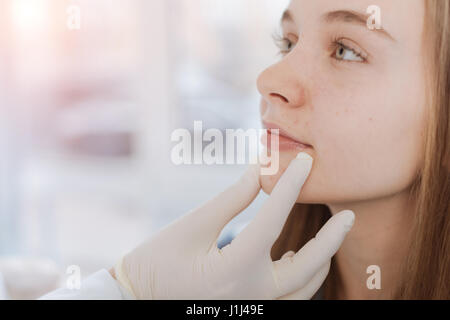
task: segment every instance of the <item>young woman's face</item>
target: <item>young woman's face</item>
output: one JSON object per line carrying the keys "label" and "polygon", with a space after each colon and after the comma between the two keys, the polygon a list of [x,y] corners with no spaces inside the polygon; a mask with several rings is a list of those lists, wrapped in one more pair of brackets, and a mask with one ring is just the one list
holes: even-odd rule
{"label": "young woman's face", "polygon": [[[256,82],[261,95],[261,116],[263,122],[276,125],[296,139],[312,146],[305,151],[314,157],[313,168],[297,202],[331,204],[373,199],[391,195],[409,188],[422,164],[426,107],[422,39],[425,11],[424,0],[348,0],[344,1],[328,0],[292,0],[282,23],[283,39],[280,43],[283,56],[279,62],[263,71]],[[289,146],[280,150],[280,169],[275,176],[260,176],[264,192],[270,193],[290,162],[300,150]],[[373,3],[380,8],[382,30],[370,30],[366,23],[369,16],[365,10]]]}

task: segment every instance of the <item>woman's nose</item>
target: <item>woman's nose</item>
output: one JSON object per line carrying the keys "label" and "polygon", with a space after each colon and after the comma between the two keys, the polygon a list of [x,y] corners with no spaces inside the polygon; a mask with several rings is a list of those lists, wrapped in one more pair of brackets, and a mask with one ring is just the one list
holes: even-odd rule
{"label": "woman's nose", "polygon": [[281,106],[293,108],[297,108],[302,106],[305,104],[306,96],[306,89],[300,78],[286,61],[281,61],[269,67],[260,74],[257,80],[257,86],[258,90],[262,96],[270,105],[277,106]]}

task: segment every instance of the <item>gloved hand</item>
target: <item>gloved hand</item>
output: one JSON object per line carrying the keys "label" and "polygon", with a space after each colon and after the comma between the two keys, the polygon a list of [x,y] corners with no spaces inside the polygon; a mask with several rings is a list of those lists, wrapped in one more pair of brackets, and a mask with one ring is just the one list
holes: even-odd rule
{"label": "gloved hand", "polygon": [[258,300],[277,299],[310,299],[320,287],[329,271],[331,258],[335,254],[354,222],[353,211],[345,210],[334,216],[327,222],[314,238],[296,253],[288,252],[280,260],[273,262],[270,255],[271,248],[279,236],[289,214],[312,167],[313,159],[305,153],[301,153],[293,160],[256,216],[232,242],[219,250],[216,244],[222,229],[254,200],[261,188],[259,180],[259,165],[251,165],[238,182],[201,207],[183,216],[158,232],[147,241],[122,258],[115,268],[116,278],[122,285],[129,288],[137,299],[175,300],[180,299],[192,300],[197,299],[207,300],[252,299]]}

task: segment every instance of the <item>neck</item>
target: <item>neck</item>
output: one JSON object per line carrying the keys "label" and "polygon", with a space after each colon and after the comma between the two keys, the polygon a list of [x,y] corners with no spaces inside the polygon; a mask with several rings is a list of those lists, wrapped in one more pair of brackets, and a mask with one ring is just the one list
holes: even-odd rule
{"label": "neck", "polygon": [[[335,257],[337,275],[339,280],[338,299],[390,299],[399,282],[401,276],[400,269],[408,249],[410,231],[412,226],[412,205],[408,196],[409,189],[403,192],[384,198],[368,201],[344,204],[332,204],[328,205],[333,215],[345,209],[350,209],[355,213],[356,219],[353,227],[346,237]],[[369,289],[367,283],[369,277],[374,278],[373,270],[367,274],[367,268],[374,265],[380,268],[381,289]]]}

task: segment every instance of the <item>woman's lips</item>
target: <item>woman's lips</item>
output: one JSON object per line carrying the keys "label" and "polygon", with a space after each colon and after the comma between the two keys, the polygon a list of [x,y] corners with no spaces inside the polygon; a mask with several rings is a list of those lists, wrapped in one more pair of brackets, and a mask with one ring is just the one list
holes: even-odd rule
{"label": "woman's lips", "polygon": [[[300,151],[312,148],[312,146],[301,143],[289,137],[284,135],[283,135],[281,131],[278,136],[279,142],[279,151]],[[272,138],[276,139],[277,137],[273,137],[271,136],[276,134],[272,132],[271,133],[271,129],[267,129],[267,132],[262,135],[261,140],[262,144],[269,149],[272,150],[272,145],[271,147],[272,139]]]}

